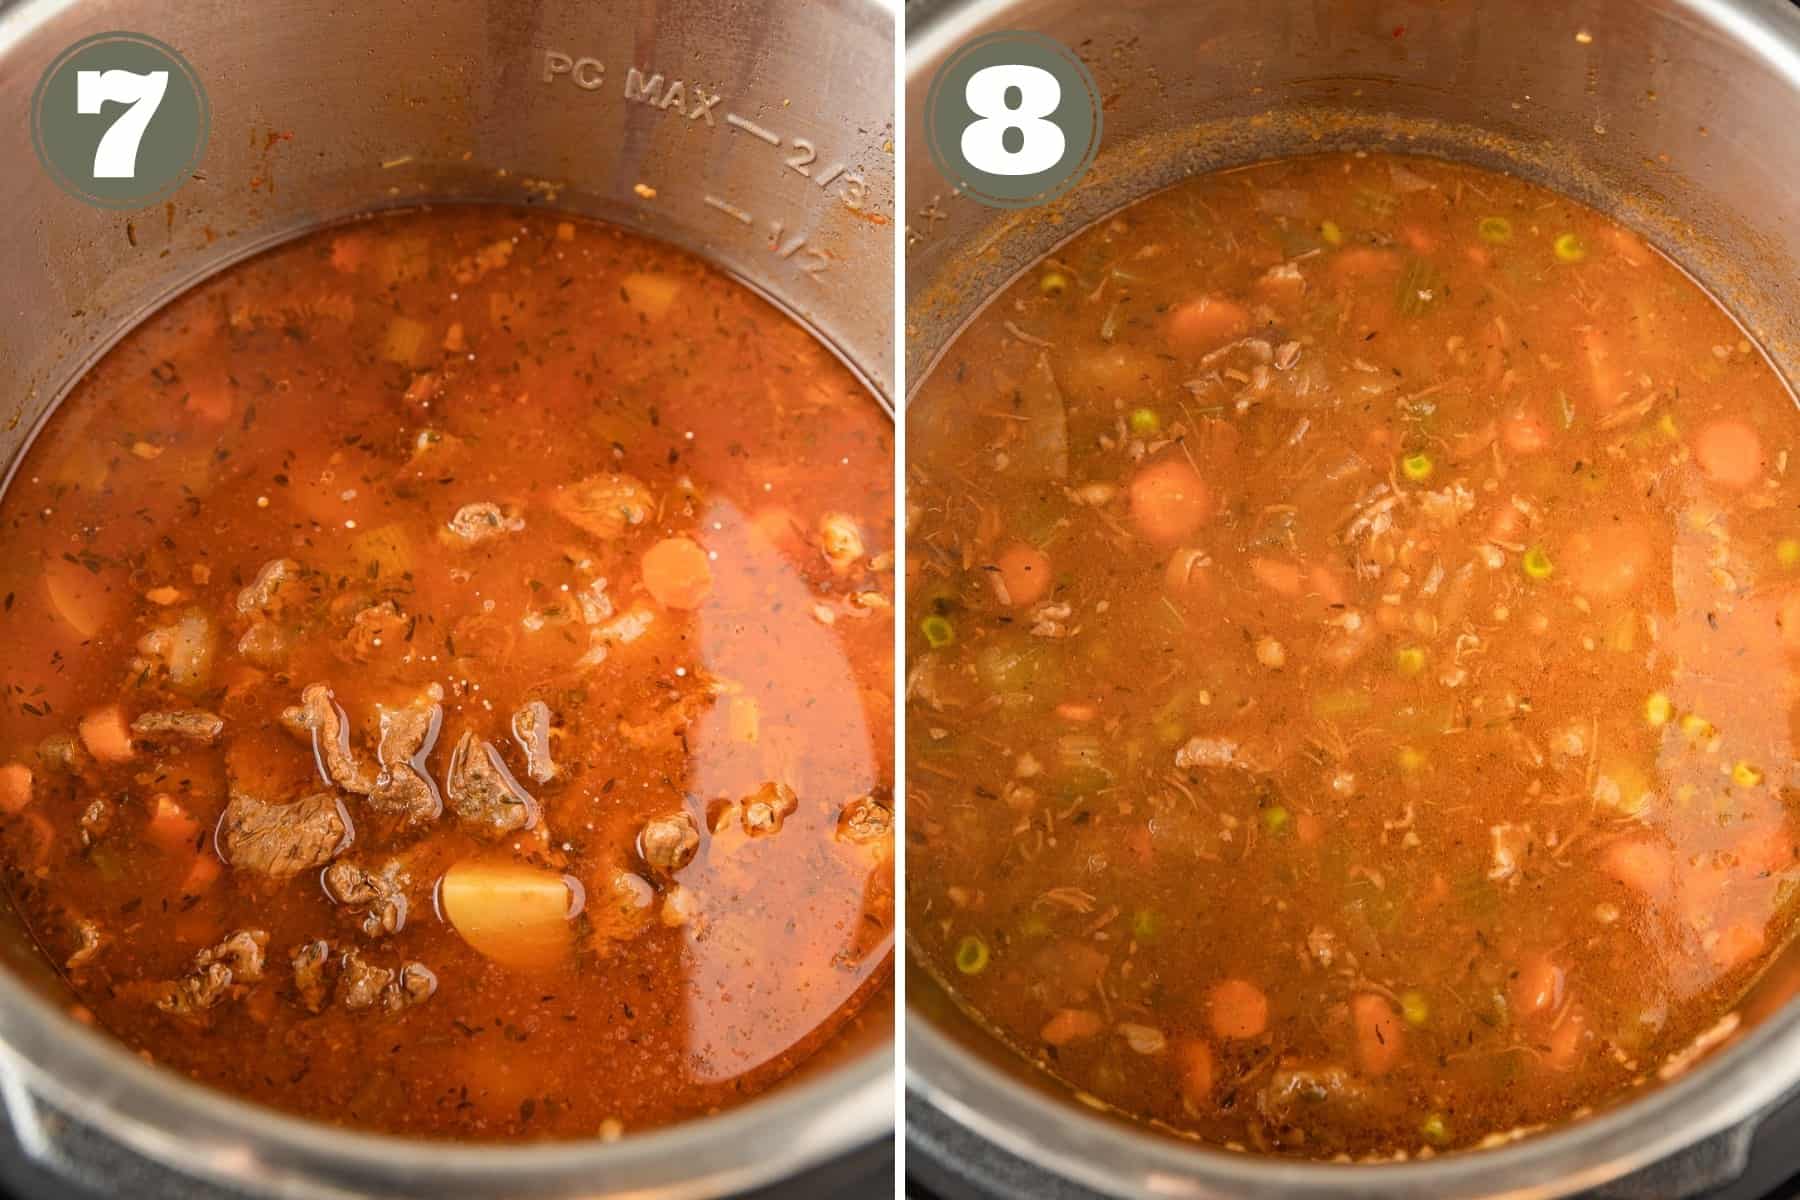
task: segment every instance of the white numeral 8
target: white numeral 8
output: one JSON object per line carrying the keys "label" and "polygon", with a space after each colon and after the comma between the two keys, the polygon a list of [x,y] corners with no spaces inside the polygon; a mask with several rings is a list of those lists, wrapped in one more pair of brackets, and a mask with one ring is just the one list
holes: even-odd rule
{"label": "white numeral 8", "polygon": [[[1050,170],[1063,158],[1067,143],[1062,129],[1046,118],[1057,110],[1063,94],[1056,76],[1038,67],[1018,64],[985,67],[972,74],[965,88],[966,104],[979,117],[962,132],[961,149],[966,162],[990,175],[1015,176],[1033,175]],[[1014,128],[1022,133],[1018,150],[1006,148],[1004,134]],[[1020,98],[1017,108],[1007,105],[1007,90],[1016,88]]]}

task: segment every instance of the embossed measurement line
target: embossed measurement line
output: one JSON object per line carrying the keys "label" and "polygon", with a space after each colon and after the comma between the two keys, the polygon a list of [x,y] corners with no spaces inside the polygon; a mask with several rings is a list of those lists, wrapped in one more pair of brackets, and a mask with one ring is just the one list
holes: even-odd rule
{"label": "embossed measurement line", "polygon": [[727,112],[725,119],[727,124],[743,130],[772,146],[781,146],[780,136],[733,112]]}
{"label": "embossed measurement line", "polygon": [[751,214],[721,198],[708,194],[703,197],[703,203],[725,214],[746,225],[751,224],[753,219]]}

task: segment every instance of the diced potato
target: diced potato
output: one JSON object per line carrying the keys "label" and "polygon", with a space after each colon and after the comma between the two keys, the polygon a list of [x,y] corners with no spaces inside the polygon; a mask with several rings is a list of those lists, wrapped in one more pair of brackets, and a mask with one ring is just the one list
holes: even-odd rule
{"label": "diced potato", "polygon": [[489,319],[493,325],[509,327],[512,322],[525,319],[529,316],[530,300],[529,295],[503,291],[495,291],[489,294]]}
{"label": "diced potato", "polygon": [[444,876],[438,892],[443,913],[458,934],[474,949],[497,963],[523,971],[547,970],[566,960],[572,949],[571,896],[564,878],[556,873],[516,863],[476,860],[456,863]]}
{"label": "diced potato", "polygon": [[405,365],[418,365],[422,360],[420,355],[429,342],[429,328],[421,322],[404,316],[396,316],[390,320],[382,341],[382,357],[392,362]]}
{"label": "diced potato", "polygon": [[678,295],[679,285],[677,281],[666,276],[648,273],[634,272],[623,280],[622,286],[632,308],[642,316],[650,320],[659,320],[666,314]]}
{"label": "diced potato", "polygon": [[29,767],[21,763],[14,762],[0,766],[0,812],[15,816],[28,805],[32,798],[33,773]]}
{"label": "diced potato", "polygon": [[167,669],[171,685],[179,690],[193,692],[205,687],[210,681],[215,653],[212,623],[205,614],[196,609],[186,613],[173,624],[154,628],[137,643],[140,653],[161,660]]}
{"label": "diced potato", "polygon": [[109,705],[90,712],[81,719],[79,729],[81,741],[91,755],[102,762],[122,762],[130,759],[133,754],[130,733],[119,706]]}
{"label": "diced potato", "polygon": [[166,794],[159,793],[152,798],[150,819],[145,829],[145,838],[168,853],[175,854],[193,850],[198,842],[200,825],[178,801]]}
{"label": "diced potato", "polygon": [[378,564],[377,578],[384,581],[400,579],[414,567],[412,540],[405,527],[397,522],[358,534],[351,542],[352,553],[358,568],[367,573],[370,563]]}
{"label": "diced potato", "polygon": [[376,255],[376,274],[382,287],[389,287],[425,275],[430,267],[430,241],[423,237],[390,239],[381,244]]}
{"label": "diced potato", "polygon": [[45,561],[42,575],[48,599],[55,613],[82,639],[92,638],[116,616],[122,597],[117,572],[107,568],[94,573],[80,564],[61,558],[50,558]]}

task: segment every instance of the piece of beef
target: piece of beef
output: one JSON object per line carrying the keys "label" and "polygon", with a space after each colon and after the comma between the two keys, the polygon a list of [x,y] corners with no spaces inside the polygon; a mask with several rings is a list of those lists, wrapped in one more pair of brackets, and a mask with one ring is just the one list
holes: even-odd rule
{"label": "piece of beef", "polygon": [[445,784],[449,805],[463,822],[484,835],[498,836],[535,825],[538,817],[537,804],[513,776],[492,744],[476,737],[472,731],[465,731],[453,751]]}
{"label": "piece of beef", "polygon": [[216,945],[197,954],[191,970],[186,976],[167,985],[156,1000],[156,1007],[172,1015],[192,1018],[212,1008],[241,990],[241,985],[260,981],[263,977],[264,957],[268,940],[267,932],[259,929],[237,930]]}
{"label": "piece of beef", "polygon": [[84,847],[94,845],[111,827],[115,811],[113,802],[105,798],[97,798],[88,805],[79,819],[80,840]]}
{"label": "piece of beef", "polygon": [[536,783],[547,783],[557,777],[558,769],[551,756],[550,739],[552,716],[550,709],[542,700],[532,700],[515,712],[511,720],[512,735],[526,758],[527,773]]}
{"label": "piece of beef", "polygon": [[665,874],[671,874],[690,864],[698,849],[700,841],[698,829],[692,816],[685,811],[677,812],[648,820],[639,835],[638,846],[640,855],[650,867]]}
{"label": "piece of beef", "polygon": [[478,502],[461,506],[446,525],[451,545],[472,546],[507,533],[516,532],[526,527],[523,518],[515,513],[510,514],[499,505],[491,502]]}
{"label": "piece of beef", "polygon": [[182,738],[208,744],[215,742],[222,732],[224,720],[216,714],[197,709],[146,711],[133,720],[131,728],[134,735],[154,741]]}
{"label": "piece of beef", "polygon": [[291,957],[295,991],[302,1007],[315,1014],[322,1011],[330,994],[333,973],[332,948],[328,941],[318,940],[301,945]]}
{"label": "piece of beef", "polygon": [[279,610],[280,593],[284,586],[299,576],[300,569],[297,563],[287,559],[277,559],[264,564],[259,570],[254,580],[239,592],[236,602],[237,610],[242,614],[271,614]]}
{"label": "piece of beef", "polygon": [[320,792],[286,804],[269,804],[241,791],[233,791],[217,835],[221,857],[233,868],[276,878],[286,878],[304,870],[324,865],[349,847],[355,833],[347,813],[335,793]]}
{"label": "piece of beef", "polygon": [[377,774],[367,796],[372,810],[402,818],[406,825],[421,824],[438,818],[444,806],[436,785],[424,771],[425,759],[435,745],[442,723],[442,706],[425,700],[401,707],[381,709],[378,717]]}
{"label": "piece of beef", "polygon": [[76,942],[76,947],[65,960],[65,969],[72,971],[80,969],[88,965],[102,946],[104,939],[98,924],[88,918],[79,918],[73,924]]}
{"label": "piece of beef", "polygon": [[891,802],[884,789],[851,798],[840,813],[837,835],[840,840],[861,844],[873,843],[887,836],[892,828]]}
{"label": "piece of beef", "polygon": [[62,774],[79,775],[92,765],[92,758],[76,737],[68,734],[55,734],[45,738],[38,746],[38,759],[48,770]]}
{"label": "piece of beef", "polygon": [[232,971],[224,963],[212,963],[164,986],[154,1005],[160,1010],[174,1016],[191,1018],[196,1017],[223,1001],[232,986]]}
{"label": "piece of beef", "polygon": [[751,836],[763,836],[779,832],[788,816],[795,812],[798,805],[797,794],[787,784],[775,781],[765,783],[743,801],[743,822],[745,830]]}
{"label": "piece of beef", "polygon": [[240,982],[258,982],[263,976],[265,955],[268,939],[267,932],[256,929],[245,929],[233,932],[214,947],[200,952],[196,959],[196,966],[207,966],[220,961],[232,969],[234,979]]}
{"label": "piece of beef", "polygon": [[384,1005],[391,1013],[423,1002],[435,994],[438,984],[437,975],[422,963],[415,961],[410,961],[403,964],[395,981],[384,993]]}
{"label": "piece of beef", "polygon": [[169,625],[156,627],[145,633],[137,643],[138,654],[132,662],[132,673],[135,683],[140,686],[150,678],[166,679],[169,686],[184,692],[196,692],[204,689],[210,679],[215,652],[215,636],[211,620],[203,611],[190,610]]}
{"label": "piece of beef", "polygon": [[1255,1107],[1273,1140],[1290,1148],[1307,1145],[1328,1149],[1353,1134],[1370,1127],[1382,1106],[1369,1084],[1344,1064],[1283,1061],[1254,1094]]}
{"label": "piece of beef", "polygon": [[352,949],[343,953],[340,959],[336,993],[337,1002],[349,1011],[359,1011],[379,1004],[390,1013],[421,1003],[435,993],[437,982],[436,975],[421,963],[412,960],[395,969],[378,966],[365,960],[359,951]]}
{"label": "piece of beef", "polygon": [[375,938],[399,932],[405,925],[409,904],[406,892],[410,877],[399,860],[391,860],[378,874],[349,862],[335,862],[325,870],[322,879],[325,890],[332,900],[350,911],[363,914],[361,928],[368,937]]}
{"label": "piece of beef", "polygon": [[561,516],[593,536],[609,540],[616,539],[647,522],[655,513],[654,497],[641,481],[630,475],[609,473],[593,476],[560,489],[552,499],[552,506]]}
{"label": "piece of beef", "polygon": [[390,599],[362,607],[354,616],[347,631],[334,647],[334,653],[342,661],[353,663],[369,663],[383,648],[403,649],[411,621],[396,601]]}
{"label": "piece of beef", "polygon": [[323,683],[313,683],[303,689],[301,706],[285,711],[282,718],[290,727],[310,732],[320,768],[328,780],[346,791],[366,795],[375,787],[375,777],[355,756],[351,748],[348,719],[334,698],[330,687]]}
{"label": "piece of beef", "polygon": [[339,962],[339,971],[335,995],[336,1001],[348,1010],[358,1011],[372,1006],[381,1000],[383,992],[394,979],[394,971],[366,961],[356,949],[344,951]]}

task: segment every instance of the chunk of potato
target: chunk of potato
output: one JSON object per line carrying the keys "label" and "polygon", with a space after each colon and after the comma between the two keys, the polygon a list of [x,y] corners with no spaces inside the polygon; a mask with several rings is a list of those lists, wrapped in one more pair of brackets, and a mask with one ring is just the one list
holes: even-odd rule
{"label": "chunk of potato", "polygon": [[61,558],[46,558],[42,576],[50,603],[55,613],[82,639],[92,638],[117,615],[124,594],[119,573],[109,567],[94,573],[80,564]]}
{"label": "chunk of potato", "polygon": [[622,287],[631,307],[642,316],[650,320],[659,320],[666,314],[679,293],[679,281],[667,276],[649,273],[635,272],[626,276],[622,283]]}
{"label": "chunk of potato", "polygon": [[561,874],[512,862],[472,860],[457,863],[448,870],[440,883],[439,896],[442,913],[461,937],[474,949],[497,963],[522,971],[539,971],[552,968],[569,958],[573,939],[570,889]]}

